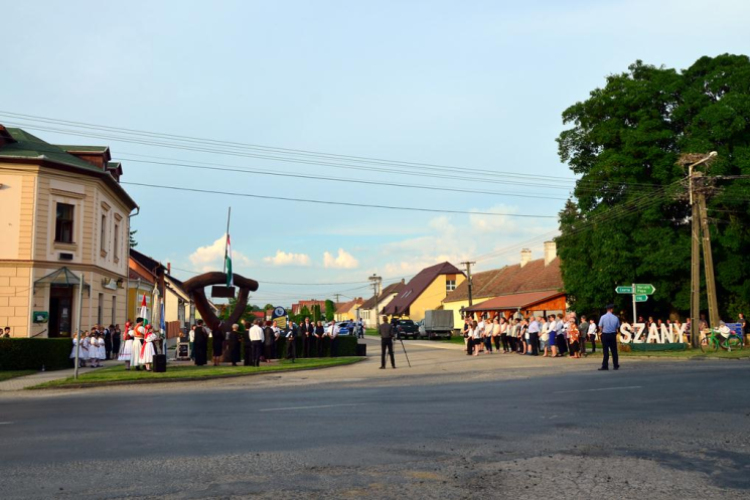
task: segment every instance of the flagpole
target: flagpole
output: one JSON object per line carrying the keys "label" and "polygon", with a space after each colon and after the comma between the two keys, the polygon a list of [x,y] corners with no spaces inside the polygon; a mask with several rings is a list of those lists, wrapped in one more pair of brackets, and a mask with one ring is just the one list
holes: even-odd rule
{"label": "flagpole", "polygon": [[224,264],[223,271],[225,274],[227,270],[226,266],[228,253],[228,242],[230,225],[231,211],[231,205],[228,209],[227,225],[225,243],[225,249]]}

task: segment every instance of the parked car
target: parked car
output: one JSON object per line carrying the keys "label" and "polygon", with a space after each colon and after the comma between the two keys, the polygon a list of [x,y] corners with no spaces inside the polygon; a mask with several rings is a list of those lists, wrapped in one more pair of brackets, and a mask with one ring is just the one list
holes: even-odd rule
{"label": "parked car", "polygon": [[411,338],[415,339],[419,337],[419,329],[418,324],[411,320],[408,319],[404,320],[398,320],[396,327],[396,339]]}
{"label": "parked car", "polygon": [[[339,326],[339,336],[346,336],[354,334],[354,323],[350,321],[343,321],[335,323]],[[325,324],[326,332],[330,327],[330,322]]]}

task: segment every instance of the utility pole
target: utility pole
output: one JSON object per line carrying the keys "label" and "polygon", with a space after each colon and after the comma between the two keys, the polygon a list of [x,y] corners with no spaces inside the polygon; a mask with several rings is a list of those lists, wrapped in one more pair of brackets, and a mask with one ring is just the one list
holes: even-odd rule
{"label": "utility pole", "polygon": [[[689,194],[692,215],[691,228],[691,342],[694,347],[699,347],[700,342],[700,252],[702,239],[709,308],[709,319],[712,327],[718,326],[719,320],[712,253],[711,248],[705,197],[705,185],[703,181],[704,173],[693,170],[697,166],[708,163],[717,156],[717,152],[711,152],[703,158],[693,162],[688,166]],[[684,159],[688,159],[691,155],[685,155]]]}
{"label": "utility pole", "polygon": [[375,303],[376,329],[380,330],[379,329],[380,323],[379,300],[380,288],[382,281],[382,277],[373,274],[369,279],[372,283],[375,299]]}
{"label": "utility pole", "polygon": [[690,333],[692,346],[696,348],[700,347],[700,341],[699,337],[700,333],[700,266],[700,226],[699,203],[692,203],[693,195],[693,179],[691,176],[690,181],[690,190],[692,214],[691,231],[692,235],[691,240],[691,331]]}
{"label": "utility pole", "polygon": [[[702,189],[697,192],[697,203],[699,206],[701,231],[702,235],[703,255],[706,279],[706,284],[710,326],[713,328],[718,328],[720,322],[716,289],[715,278],[710,236],[706,203],[705,190]],[[694,175],[701,173],[697,172]]]}
{"label": "utility pole", "polygon": [[472,288],[473,284],[472,281],[471,266],[477,263],[470,261],[465,261],[460,263],[466,266],[467,277],[468,283],[468,304],[470,308],[473,304]]}

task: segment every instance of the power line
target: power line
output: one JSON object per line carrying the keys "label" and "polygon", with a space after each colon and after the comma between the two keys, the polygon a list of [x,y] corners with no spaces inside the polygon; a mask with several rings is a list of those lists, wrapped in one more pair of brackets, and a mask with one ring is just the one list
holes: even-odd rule
{"label": "power line", "polygon": [[[570,190],[570,187],[553,184],[543,184],[539,182],[576,182],[578,190],[610,190],[619,191],[624,183],[614,187],[606,187],[607,181],[599,181],[577,180],[573,178],[556,178],[552,176],[525,174],[520,174],[516,172],[506,172],[437,166],[433,167],[424,166],[419,168],[428,172],[415,172],[412,166],[410,171],[388,169],[381,166],[367,167],[360,165],[353,165],[327,162],[302,158],[293,158],[264,155],[254,153],[213,149],[193,146],[192,144],[206,142],[210,143],[223,142],[211,140],[202,141],[196,138],[190,138],[190,145],[158,142],[115,136],[46,127],[33,124],[18,123],[17,126],[72,135],[97,138],[137,144],[200,152],[205,152],[233,156],[259,158],[286,162],[317,165],[348,169],[436,178],[483,181],[501,184],[520,185]],[[430,165],[431,164],[413,164],[409,162],[396,162],[384,163],[380,159],[378,165],[393,166]],[[653,184],[627,183],[629,186],[640,187],[647,189],[657,187]],[[490,175],[492,179],[484,177],[467,177],[466,172],[477,173],[481,175]],[[508,177],[513,178],[534,180],[533,183],[508,180]],[[163,137],[169,134],[151,133],[157,138]],[[598,185],[598,189],[591,189],[588,185]],[[345,155],[325,155],[330,157],[339,156],[345,159]],[[108,131],[114,127],[101,127]],[[440,174],[429,174],[430,171],[436,171]],[[460,175],[443,175],[447,172]],[[98,127],[89,125],[90,130]],[[502,181],[496,179],[503,176]]]}
{"label": "power line", "polygon": [[65,120],[0,110],[0,115],[58,125],[70,126],[98,131],[105,131],[129,135],[134,135],[149,138],[156,138],[186,142],[191,144],[200,143],[216,146],[228,147],[238,149],[246,149],[300,156],[318,157],[368,163],[414,167],[426,167],[433,169],[463,173],[467,171],[478,173],[498,174],[525,177],[545,178],[551,180],[559,180],[574,182],[576,178],[555,176],[524,174],[516,172],[501,172],[492,170],[450,166],[419,162],[411,162],[369,157],[337,154],[290,148],[275,147],[248,143],[210,139],[203,137],[188,136],[101,125],[77,121]]}
{"label": "power line", "polygon": [[142,183],[124,182],[120,184],[152,188],[204,193],[209,194],[216,194],[228,196],[235,196],[271,200],[318,204],[381,209],[411,211],[437,213],[443,213],[473,215],[502,216],[526,218],[557,218],[554,215],[519,214],[515,213],[502,213],[437,209],[414,207],[404,207],[396,206],[343,202],[324,200],[317,200],[298,198],[291,198],[272,196],[209,190],[172,186],[160,186]]}

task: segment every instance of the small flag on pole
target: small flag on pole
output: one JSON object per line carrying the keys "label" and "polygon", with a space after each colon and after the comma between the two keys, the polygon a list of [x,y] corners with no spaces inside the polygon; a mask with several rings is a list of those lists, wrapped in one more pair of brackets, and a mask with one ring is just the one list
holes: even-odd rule
{"label": "small flag on pole", "polygon": [[230,236],[227,232],[226,246],[225,259],[225,263],[227,279],[227,287],[232,287],[233,285],[232,259]]}
{"label": "small flag on pole", "polygon": [[145,327],[148,323],[148,311],[146,299],[146,294],[144,293],[142,299],[140,313],[140,317],[143,318],[143,324]]}

